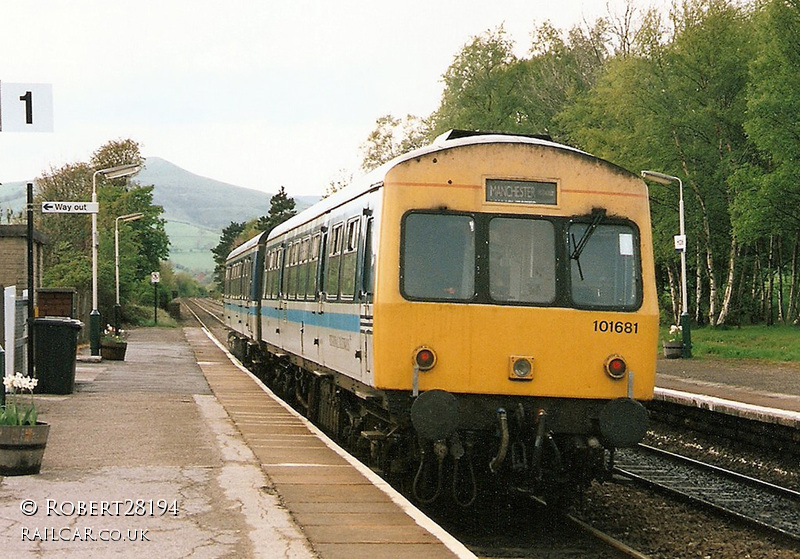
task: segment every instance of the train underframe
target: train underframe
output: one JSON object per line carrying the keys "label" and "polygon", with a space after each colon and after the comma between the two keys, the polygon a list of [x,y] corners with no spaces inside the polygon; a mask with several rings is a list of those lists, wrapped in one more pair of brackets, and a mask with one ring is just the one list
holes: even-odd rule
{"label": "train underframe", "polygon": [[[593,480],[607,479],[613,466],[613,447],[603,438],[600,419],[609,404],[608,400],[593,400],[457,394],[435,389],[415,396],[411,391],[386,391],[378,390],[301,358],[232,334],[229,341],[233,353],[278,395],[378,473],[423,505],[444,498],[464,507],[501,498],[513,492],[534,494],[557,506],[569,506]],[[635,410],[633,422],[641,422],[640,410]]]}

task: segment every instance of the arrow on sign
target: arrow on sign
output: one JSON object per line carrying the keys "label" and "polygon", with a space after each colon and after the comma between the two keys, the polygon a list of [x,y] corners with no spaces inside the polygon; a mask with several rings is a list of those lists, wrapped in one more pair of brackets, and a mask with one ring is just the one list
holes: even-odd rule
{"label": "arrow on sign", "polygon": [[42,213],[76,213],[85,214],[98,213],[99,209],[99,202],[63,202],[51,201],[42,203]]}

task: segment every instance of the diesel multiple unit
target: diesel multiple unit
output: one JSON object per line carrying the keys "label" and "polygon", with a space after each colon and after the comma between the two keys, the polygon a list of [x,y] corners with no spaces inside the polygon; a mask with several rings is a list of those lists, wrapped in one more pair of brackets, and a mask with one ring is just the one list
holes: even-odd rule
{"label": "diesel multiple unit", "polygon": [[228,257],[224,292],[225,314],[234,353],[251,365],[274,388],[337,439],[360,451],[377,471],[406,479],[416,499],[429,502],[446,491],[461,505],[471,504],[483,489],[500,485],[551,495],[570,493],[608,472],[614,448],[636,444],[646,432],[646,413],[640,402],[653,397],[658,319],[648,198],[645,184],[630,172],[584,152],[537,137],[452,131],[428,146],[399,157],[272,230],[234,249]]}

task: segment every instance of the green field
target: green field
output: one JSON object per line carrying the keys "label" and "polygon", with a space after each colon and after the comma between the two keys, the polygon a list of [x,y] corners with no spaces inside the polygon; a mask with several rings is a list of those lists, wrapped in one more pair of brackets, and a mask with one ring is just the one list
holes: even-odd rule
{"label": "green field", "polygon": [[[691,331],[693,357],[700,358],[753,359],[769,361],[800,361],[800,327],[783,325],[775,326],[752,325],[748,326],[724,328],[696,328]],[[668,328],[663,328],[660,337],[663,341],[667,335]]]}
{"label": "green field", "polygon": [[213,255],[210,250],[219,243],[220,232],[196,226],[192,224],[174,221],[167,221],[165,229],[170,239],[170,252],[169,259],[177,270],[187,271],[193,275],[198,273],[211,274],[214,268]]}

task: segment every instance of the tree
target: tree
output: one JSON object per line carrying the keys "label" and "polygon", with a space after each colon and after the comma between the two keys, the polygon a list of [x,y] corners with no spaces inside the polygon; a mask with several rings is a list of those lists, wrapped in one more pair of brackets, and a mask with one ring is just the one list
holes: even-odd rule
{"label": "tree", "polygon": [[409,114],[403,119],[399,119],[388,114],[377,118],[375,128],[360,148],[362,153],[362,171],[370,171],[398,156],[427,144],[433,139],[430,124],[430,119],[426,120]]}
{"label": "tree", "polygon": [[[754,243],[769,239],[771,248],[776,238],[780,249],[782,237],[786,237],[786,245],[792,247],[790,265],[790,287],[788,311],[797,321],[798,311],[798,254],[800,247],[800,187],[796,179],[800,172],[800,162],[796,156],[800,151],[800,129],[797,116],[800,112],[800,0],[772,0],[764,4],[755,17],[757,42],[759,49],[750,66],[745,129],[758,149],[761,159],[742,172],[738,184],[741,194],[736,210],[735,226],[738,233]],[[780,260],[774,268],[779,280],[783,277]],[[768,323],[773,314],[769,313],[767,317]],[[783,308],[779,305],[779,316]]]}
{"label": "tree", "polygon": [[[97,176],[97,194],[100,210],[97,217],[99,242],[97,286],[100,312],[105,316],[111,316],[115,298],[115,280],[114,229],[116,216],[139,212],[145,214],[142,219],[120,228],[120,291],[123,298],[134,291],[133,285],[148,278],[150,272],[159,269],[160,261],[168,256],[169,241],[164,230],[163,209],[152,204],[154,187],[141,185],[122,179],[107,181]],[[91,221],[84,215],[55,214],[42,217],[38,227],[55,241],[45,250],[43,282],[46,286],[75,287],[82,299],[87,300],[91,285]],[[131,140],[118,140],[107,143],[94,153],[90,164],[82,163],[68,164],[59,169],[52,169],[36,180],[36,200],[87,201],[91,199],[93,174],[96,169],[131,163],[141,164],[143,159],[139,153],[139,144]]]}
{"label": "tree", "polygon": [[432,129],[436,136],[450,129],[463,129],[493,131],[498,130],[512,132],[525,130],[520,111],[522,100],[517,96],[521,88],[521,70],[513,51],[513,42],[507,38],[502,26],[494,31],[489,31],[466,44],[442,77],[445,85],[440,106],[432,116]]}
{"label": "tree", "polygon": [[331,179],[322,198],[326,198],[351,184],[353,180],[353,173],[349,172],[345,169],[340,169],[336,178]]}
{"label": "tree", "polygon": [[282,185],[278,192],[270,198],[270,208],[269,212],[266,216],[262,216],[257,222],[257,229],[268,233],[278,225],[296,215],[295,202],[293,198],[289,198],[286,193],[285,189]]}
{"label": "tree", "polygon": [[[572,125],[572,135],[584,148],[634,169],[657,169],[682,178],[687,191],[686,201],[687,221],[690,237],[699,241],[694,246],[698,262],[695,306],[712,325],[725,318],[733,301],[720,296],[735,271],[737,242],[731,231],[730,207],[735,193],[730,181],[737,169],[751,160],[752,147],[743,129],[748,64],[752,57],[751,37],[746,12],[728,0],[694,0],[683,3],[673,19],[674,34],[666,43],[658,40],[663,34],[655,27],[635,35],[650,42],[631,47],[633,55],[613,60],[596,86],[577,104],[565,110],[562,122]],[[671,235],[666,234],[676,217],[676,193],[655,187],[657,202],[654,206],[653,218],[657,244],[671,245]],[[656,254],[668,258],[657,263],[666,272],[675,258],[657,250]],[[651,17],[644,25],[656,26],[659,22]]]}

